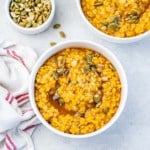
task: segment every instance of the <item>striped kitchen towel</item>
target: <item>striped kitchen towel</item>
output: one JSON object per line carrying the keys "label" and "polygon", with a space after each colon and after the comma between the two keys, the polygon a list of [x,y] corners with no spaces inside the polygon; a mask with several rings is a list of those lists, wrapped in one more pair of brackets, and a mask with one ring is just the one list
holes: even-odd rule
{"label": "striped kitchen towel", "polygon": [[0,40],[0,145],[0,149],[5,150],[34,150],[34,147],[31,139],[31,135],[33,132],[35,128],[39,123],[39,122],[34,113],[29,103],[28,87],[29,81],[30,72],[37,58],[37,56],[33,50],[31,48],[19,45],[17,45],[11,42],[7,42]]}

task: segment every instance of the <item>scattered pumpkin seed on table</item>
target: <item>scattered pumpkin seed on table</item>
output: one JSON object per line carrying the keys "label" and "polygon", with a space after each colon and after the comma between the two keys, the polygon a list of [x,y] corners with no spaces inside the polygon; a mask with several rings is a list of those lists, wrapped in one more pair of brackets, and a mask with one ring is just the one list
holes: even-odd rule
{"label": "scattered pumpkin seed on table", "polygon": [[58,43],[54,42],[50,42],[51,47],[52,46],[54,46]]}
{"label": "scattered pumpkin seed on table", "polygon": [[10,5],[9,12],[10,10],[10,15],[13,21],[17,24],[23,27],[28,28],[33,28],[37,27],[41,25],[47,20],[51,13],[51,4],[49,0],[12,0],[12,1]]}
{"label": "scattered pumpkin seed on table", "polygon": [[59,33],[62,38],[66,38],[66,34],[62,31],[59,32]]}
{"label": "scattered pumpkin seed on table", "polygon": [[53,27],[55,29],[57,29],[61,27],[61,25],[57,23],[58,24],[54,24]]}

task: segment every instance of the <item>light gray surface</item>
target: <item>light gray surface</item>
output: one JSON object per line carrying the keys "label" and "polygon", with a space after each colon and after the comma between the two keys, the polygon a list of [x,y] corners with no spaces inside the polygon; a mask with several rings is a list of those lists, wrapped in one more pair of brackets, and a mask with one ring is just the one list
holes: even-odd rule
{"label": "light gray surface", "polygon": [[[75,0],[56,0],[56,15],[53,23],[61,23],[62,27],[61,30],[65,31],[67,35],[67,40],[74,40],[78,39],[91,40],[102,44],[110,49],[118,58],[121,62],[127,74],[128,82],[129,86],[129,90],[127,103],[124,111],[118,121],[107,131],[101,135],[88,139],[76,140],[63,138],[48,131],[45,127],[41,126],[37,128],[33,136],[34,141],[36,150],[149,150],[150,148],[150,37],[139,42],[132,44],[126,45],[112,44],[108,42],[100,40],[98,36],[91,32],[82,20],[79,15],[76,5]],[[45,32],[38,35],[31,36],[23,35],[15,31],[9,24],[6,18],[4,11],[4,4],[5,0],[0,0],[0,38],[12,40],[32,47],[40,54],[50,47],[49,44],[50,41],[56,41],[61,42],[64,40],[59,37],[59,32],[55,30],[51,27]]]}

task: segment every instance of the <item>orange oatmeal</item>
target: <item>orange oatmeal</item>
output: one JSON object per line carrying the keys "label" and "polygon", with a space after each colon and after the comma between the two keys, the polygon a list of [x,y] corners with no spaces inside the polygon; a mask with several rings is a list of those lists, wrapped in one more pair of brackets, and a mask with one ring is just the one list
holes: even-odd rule
{"label": "orange oatmeal", "polygon": [[110,61],[100,54],[92,50],[84,48],[67,48],[53,56],[48,59],[40,68],[36,76],[35,83],[35,96],[36,102],[40,112],[45,120],[55,128],[63,132],[73,134],[85,134],[93,132],[101,128],[110,121],[116,112],[120,103],[121,93],[121,85],[119,77],[117,71]]}

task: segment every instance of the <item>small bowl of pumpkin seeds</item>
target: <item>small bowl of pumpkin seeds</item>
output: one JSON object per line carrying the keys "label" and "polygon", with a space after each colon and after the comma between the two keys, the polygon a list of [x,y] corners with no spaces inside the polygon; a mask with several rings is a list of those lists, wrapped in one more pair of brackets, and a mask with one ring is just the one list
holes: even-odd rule
{"label": "small bowl of pumpkin seeds", "polygon": [[6,3],[6,11],[8,18],[10,22],[14,27],[16,29],[22,33],[27,34],[36,34],[41,32],[47,29],[51,23],[53,19],[55,12],[55,4],[54,0],[7,0]]}

